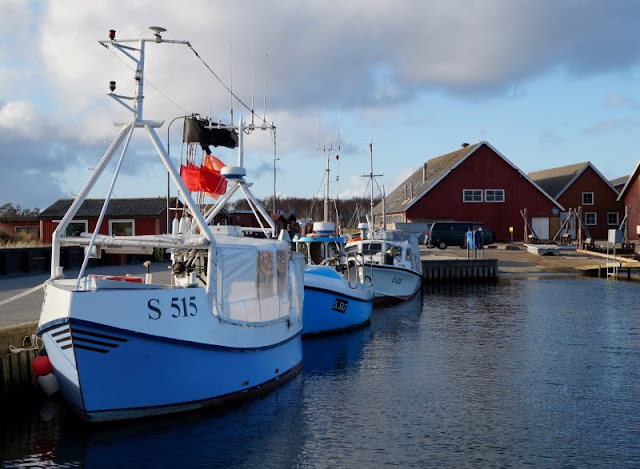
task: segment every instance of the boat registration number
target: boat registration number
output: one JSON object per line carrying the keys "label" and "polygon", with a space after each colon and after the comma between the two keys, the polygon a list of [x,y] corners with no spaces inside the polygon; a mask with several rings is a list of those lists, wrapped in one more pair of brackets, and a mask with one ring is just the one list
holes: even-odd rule
{"label": "boat registration number", "polygon": [[349,302],[338,298],[336,298],[333,305],[332,310],[342,313],[345,313]]}
{"label": "boat registration number", "polygon": [[174,318],[185,317],[192,317],[197,315],[198,310],[195,302],[196,298],[194,295],[189,297],[173,297],[170,304],[161,305],[160,299],[156,298],[150,299],[147,304],[149,312],[148,318],[152,320],[157,320],[164,316],[170,316]]}

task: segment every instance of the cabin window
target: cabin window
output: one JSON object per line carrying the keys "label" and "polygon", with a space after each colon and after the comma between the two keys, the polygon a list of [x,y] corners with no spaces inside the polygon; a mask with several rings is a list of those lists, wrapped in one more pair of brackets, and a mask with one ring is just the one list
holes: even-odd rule
{"label": "cabin window", "polygon": [[260,251],[258,261],[258,285],[259,297],[263,299],[274,296],[274,287],[273,282],[274,276],[273,253],[270,251]]}
{"label": "cabin window", "polygon": [[485,192],[485,202],[504,202],[505,198],[504,193],[504,189],[486,189]]}
{"label": "cabin window", "polygon": [[608,224],[609,225],[613,225],[617,226],[619,223],[619,216],[618,212],[608,212],[607,216]]}
{"label": "cabin window", "polygon": [[81,235],[79,234],[88,231],[88,221],[71,221],[68,225],[65,231],[65,236],[73,236],[77,237]]}
{"label": "cabin window", "polygon": [[585,224],[588,225],[597,225],[597,214],[594,212],[587,212],[585,215]]}
{"label": "cabin window", "polygon": [[288,254],[286,250],[276,250],[277,270],[277,289],[279,295],[283,295],[288,293],[287,285],[288,273]]}
{"label": "cabin window", "polygon": [[463,202],[482,202],[483,200],[483,191],[480,189],[464,189],[463,192]]}
{"label": "cabin window", "polygon": [[594,193],[592,192],[583,192],[582,195],[582,204],[585,205],[594,205]]}
{"label": "cabin window", "polygon": [[109,225],[109,232],[111,236],[131,236],[135,235],[134,220],[110,220]]}

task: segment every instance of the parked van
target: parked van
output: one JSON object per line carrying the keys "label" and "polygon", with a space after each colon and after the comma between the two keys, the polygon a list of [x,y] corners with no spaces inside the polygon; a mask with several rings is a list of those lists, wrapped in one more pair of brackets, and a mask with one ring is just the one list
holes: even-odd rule
{"label": "parked van", "polygon": [[493,244],[494,240],[494,233],[485,224],[478,222],[454,221],[438,221],[433,223],[428,234],[428,239],[427,246],[430,248],[437,247],[440,249],[445,249],[449,246],[458,246],[462,248],[466,248],[467,232],[470,230],[480,230],[482,233],[482,241],[483,245]]}

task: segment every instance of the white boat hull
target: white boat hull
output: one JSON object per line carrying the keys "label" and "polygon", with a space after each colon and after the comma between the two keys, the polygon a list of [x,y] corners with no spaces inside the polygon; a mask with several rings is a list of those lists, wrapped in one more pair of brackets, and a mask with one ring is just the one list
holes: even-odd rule
{"label": "white boat hull", "polygon": [[293,375],[300,369],[302,361],[301,324],[287,319],[278,320],[256,327],[224,321],[212,313],[203,288],[173,288],[76,291],[57,281],[46,286],[44,306],[38,332],[42,337],[64,397],[83,418],[90,421],[103,421],[144,417],[198,408],[222,402],[260,390],[265,390]]}
{"label": "white boat hull", "polygon": [[415,271],[391,265],[377,264],[365,264],[363,268],[364,278],[364,282],[371,281],[373,285],[374,297],[374,301],[378,303],[398,301],[404,301],[414,297],[421,287],[421,274]]}

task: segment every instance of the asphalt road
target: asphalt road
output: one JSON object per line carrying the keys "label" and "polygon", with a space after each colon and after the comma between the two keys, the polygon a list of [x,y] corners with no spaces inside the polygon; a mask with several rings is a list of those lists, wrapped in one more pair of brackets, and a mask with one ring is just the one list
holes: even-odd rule
{"label": "asphalt road", "polygon": [[[44,297],[42,288],[33,293],[4,305],[0,306],[0,328],[27,322],[38,321]],[[48,274],[42,274],[0,279],[0,302],[44,283],[51,276]],[[87,270],[86,274],[98,274],[121,275],[129,274],[143,276],[147,270],[142,264],[137,265],[109,266],[95,267]],[[168,272],[169,262],[156,262],[151,265],[150,272],[155,273]],[[79,273],[79,269],[65,271],[65,278],[75,278]]]}

